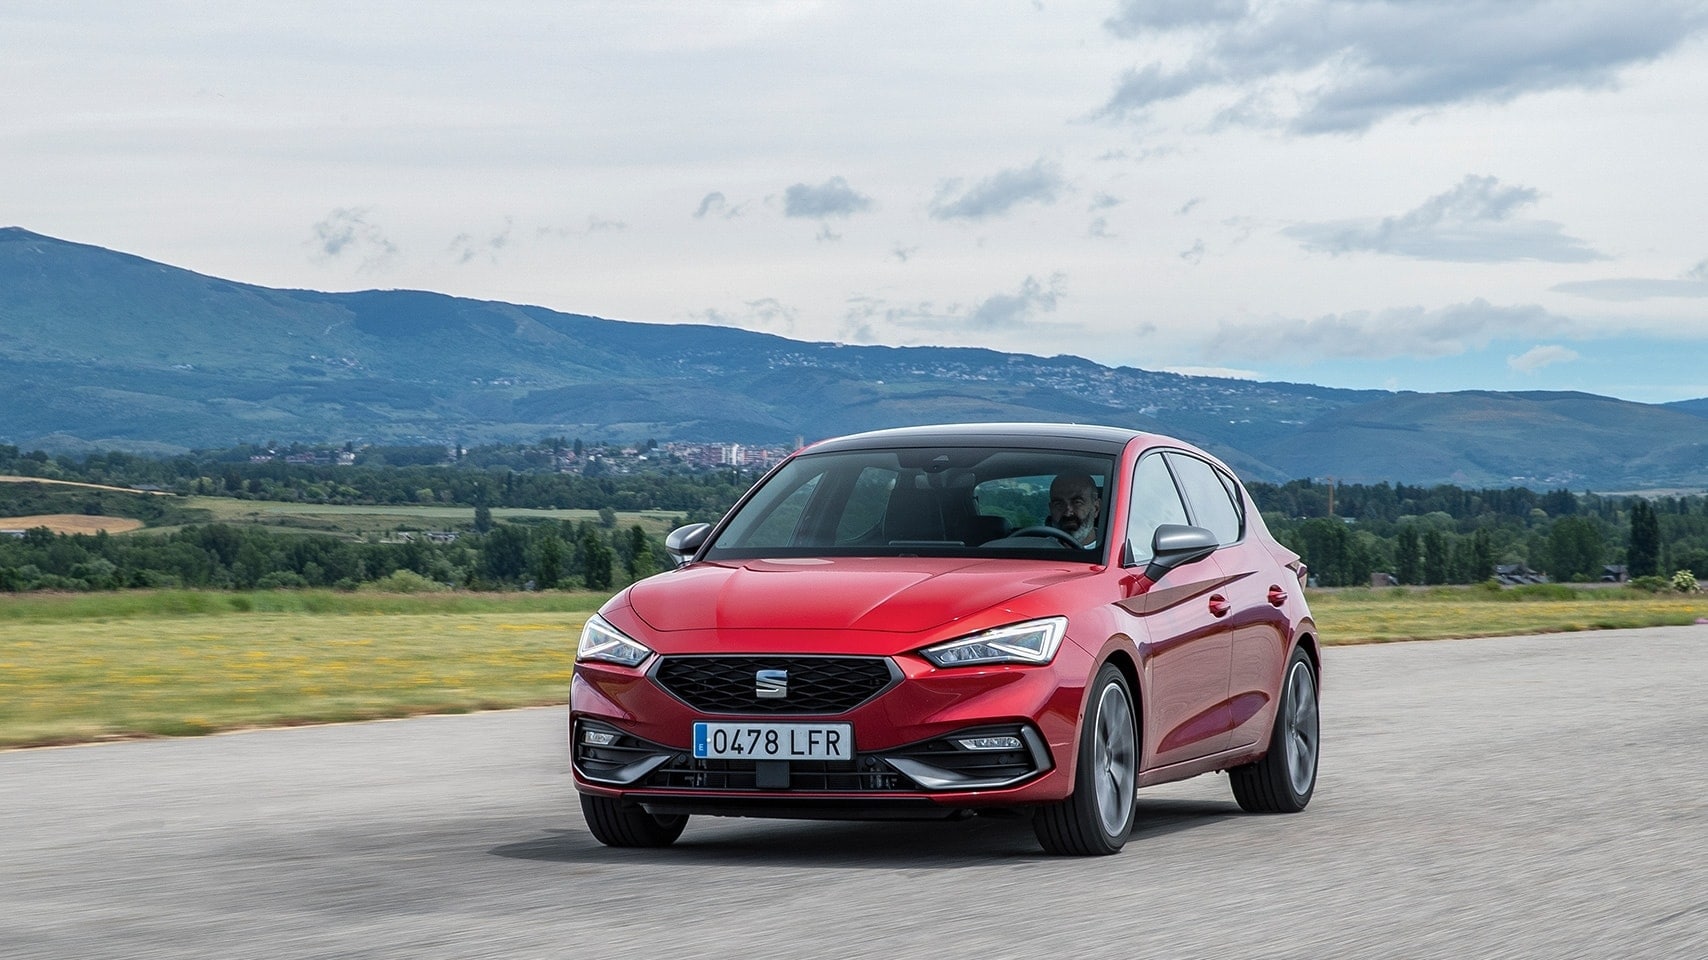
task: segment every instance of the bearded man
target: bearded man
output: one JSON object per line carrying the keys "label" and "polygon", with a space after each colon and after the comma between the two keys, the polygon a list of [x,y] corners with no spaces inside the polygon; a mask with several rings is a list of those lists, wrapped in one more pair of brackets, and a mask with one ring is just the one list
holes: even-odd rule
{"label": "bearded man", "polygon": [[1056,477],[1050,486],[1048,524],[1072,535],[1082,548],[1091,548],[1096,542],[1101,499],[1093,479],[1086,473],[1065,473]]}

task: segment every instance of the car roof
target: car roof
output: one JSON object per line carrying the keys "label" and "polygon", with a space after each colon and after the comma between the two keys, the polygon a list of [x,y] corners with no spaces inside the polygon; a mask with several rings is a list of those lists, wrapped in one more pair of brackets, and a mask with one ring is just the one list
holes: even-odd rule
{"label": "car roof", "polygon": [[966,423],[905,427],[867,432],[823,441],[809,446],[808,451],[814,453],[895,447],[921,447],[962,445],[1065,449],[1116,454],[1132,440],[1146,434],[1128,429],[1097,425],[1053,423],[1011,422],[1007,423]]}

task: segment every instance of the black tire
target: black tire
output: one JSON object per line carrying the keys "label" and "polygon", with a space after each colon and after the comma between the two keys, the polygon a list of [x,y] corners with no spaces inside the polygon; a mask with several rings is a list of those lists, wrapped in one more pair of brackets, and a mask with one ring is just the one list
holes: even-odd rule
{"label": "black tire", "polygon": [[1296,813],[1306,808],[1314,792],[1320,748],[1320,729],[1316,675],[1310,659],[1303,649],[1296,649],[1288,663],[1267,752],[1259,761],[1228,770],[1233,795],[1243,810],[1260,813]]}
{"label": "black tire", "polygon": [[617,799],[583,793],[580,797],[584,818],[591,833],[602,844],[613,847],[662,847],[670,845],[681,835],[689,818],[685,815],[659,817],[652,815],[637,805],[623,803]]}
{"label": "black tire", "polygon": [[1123,674],[1112,664],[1104,664],[1095,677],[1080,735],[1073,793],[1062,801],[1040,808],[1034,815],[1034,831],[1045,852],[1058,855],[1085,856],[1111,855],[1120,851],[1130,834],[1135,816],[1135,799],[1139,756],[1137,716],[1131,691]]}

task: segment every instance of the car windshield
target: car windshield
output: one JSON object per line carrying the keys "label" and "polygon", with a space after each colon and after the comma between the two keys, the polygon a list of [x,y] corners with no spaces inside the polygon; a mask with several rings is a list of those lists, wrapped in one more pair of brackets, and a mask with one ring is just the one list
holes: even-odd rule
{"label": "car windshield", "polygon": [[828,556],[1008,556],[1102,563],[1112,457],[1085,452],[979,447],[934,447],[851,451],[797,456],[768,478],[728,521],[706,555],[707,560]]}

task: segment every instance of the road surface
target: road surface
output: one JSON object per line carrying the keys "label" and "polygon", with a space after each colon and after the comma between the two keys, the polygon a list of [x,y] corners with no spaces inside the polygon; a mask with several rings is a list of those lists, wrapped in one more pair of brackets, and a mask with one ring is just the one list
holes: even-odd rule
{"label": "road surface", "polygon": [[606,850],[586,834],[566,770],[563,710],[543,709],[0,753],[0,958],[676,958],[1248,958],[1706,958],[1708,945],[1708,626],[1339,648],[1327,652],[1322,773],[1314,803],[1296,817],[1241,814],[1219,774],[1140,792],[1139,826],[1124,853],[1108,859],[1045,858],[1024,821],[991,819],[939,824],[862,824],[696,819],[676,846],[662,851]]}

